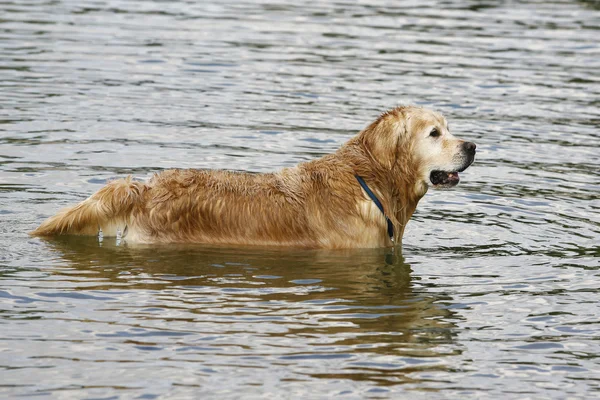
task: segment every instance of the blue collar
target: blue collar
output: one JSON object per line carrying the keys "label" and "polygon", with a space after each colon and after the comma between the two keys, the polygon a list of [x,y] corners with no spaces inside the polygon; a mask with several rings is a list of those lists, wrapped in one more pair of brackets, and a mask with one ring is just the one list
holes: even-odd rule
{"label": "blue collar", "polygon": [[387,232],[389,237],[392,242],[394,242],[394,229],[393,225],[391,221],[387,216],[381,203],[374,193],[372,192],[363,179],[360,176],[356,175],[355,176],[360,185],[382,213],[384,216],[387,223]]}

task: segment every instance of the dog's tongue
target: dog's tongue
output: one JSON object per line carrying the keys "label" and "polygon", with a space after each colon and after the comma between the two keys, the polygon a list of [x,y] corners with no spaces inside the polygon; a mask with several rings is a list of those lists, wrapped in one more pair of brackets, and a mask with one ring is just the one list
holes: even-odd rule
{"label": "dog's tongue", "polygon": [[448,173],[448,178],[449,182],[458,182],[459,180],[459,176],[458,172],[452,172]]}

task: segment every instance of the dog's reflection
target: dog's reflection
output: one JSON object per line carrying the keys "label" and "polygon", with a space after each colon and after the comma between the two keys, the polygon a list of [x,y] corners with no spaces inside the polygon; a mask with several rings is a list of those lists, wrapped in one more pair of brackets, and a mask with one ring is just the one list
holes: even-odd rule
{"label": "dog's reflection", "polygon": [[[211,310],[229,308],[227,315],[233,319],[251,316],[285,316],[282,324],[289,320],[289,325],[279,333],[268,332],[272,336],[298,337],[323,336],[336,339],[331,345],[356,347],[367,346],[369,352],[410,356],[439,356],[434,348],[441,344],[451,344],[454,314],[442,304],[451,300],[443,295],[428,293],[425,289],[417,290],[411,276],[411,268],[400,254],[392,255],[385,249],[351,250],[340,251],[218,247],[201,245],[174,245],[138,247],[111,244],[84,237],[62,237],[46,242],[72,269],[65,273],[65,279],[82,279],[81,290],[149,290],[154,293],[169,293],[170,303],[160,306],[166,309],[173,307],[173,297],[180,296],[176,301],[187,302],[187,310],[193,317],[190,322],[210,320],[210,310],[203,309],[202,303],[190,310],[189,299],[200,294],[211,300]],[[155,295],[154,304],[161,304],[161,295]]]}

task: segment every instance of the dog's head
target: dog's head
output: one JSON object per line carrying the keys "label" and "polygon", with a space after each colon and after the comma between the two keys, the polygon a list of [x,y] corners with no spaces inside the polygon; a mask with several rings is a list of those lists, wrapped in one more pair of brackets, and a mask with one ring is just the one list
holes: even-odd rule
{"label": "dog's head", "polygon": [[459,174],[474,162],[476,145],[457,138],[450,133],[446,119],[440,114],[424,108],[408,106],[396,108],[385,113],[376,121],[362,132],[362,142],[367,152],[380,167],[390,170],[410,168],[410,173],[419,181],[414,183],[422,187],[425,191],[427,187],[445,188],[455,186],[459,181]]}

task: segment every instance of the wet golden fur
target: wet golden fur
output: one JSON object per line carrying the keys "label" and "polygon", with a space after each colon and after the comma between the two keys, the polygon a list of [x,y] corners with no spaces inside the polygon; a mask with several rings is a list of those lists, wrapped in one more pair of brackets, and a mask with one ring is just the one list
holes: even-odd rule
{"label": "wet golden fur", "polygon": [[[316,248],[358,248],[391,246],[384,217],[357,182],[355,175],[361,176],[378,197],[394,226],[396,238],[401,239],[406,225],[429,185],[427,174],[438,159],[428,160],[428,153],[434,153],[433,145],[425,142],[426,130],[435,125],[447,132],[447,123],[440,114],[418,107],[398,107],[385,113],[333,154],[272,173],[260,174],[214,170],[170,170],[156,174],[146,184],[129,178],[112,181],[85,201],[50,218],[34,231],[31,235],[48,236],[63,234],[96,235],[101,227],[104,236],[113,236],[122,231],[127,241],[146,243],[191,242],[256,245],[277,245]],[[452,159],[462,142],[449,134],[442,146],[451,148],[434,157]]]}

